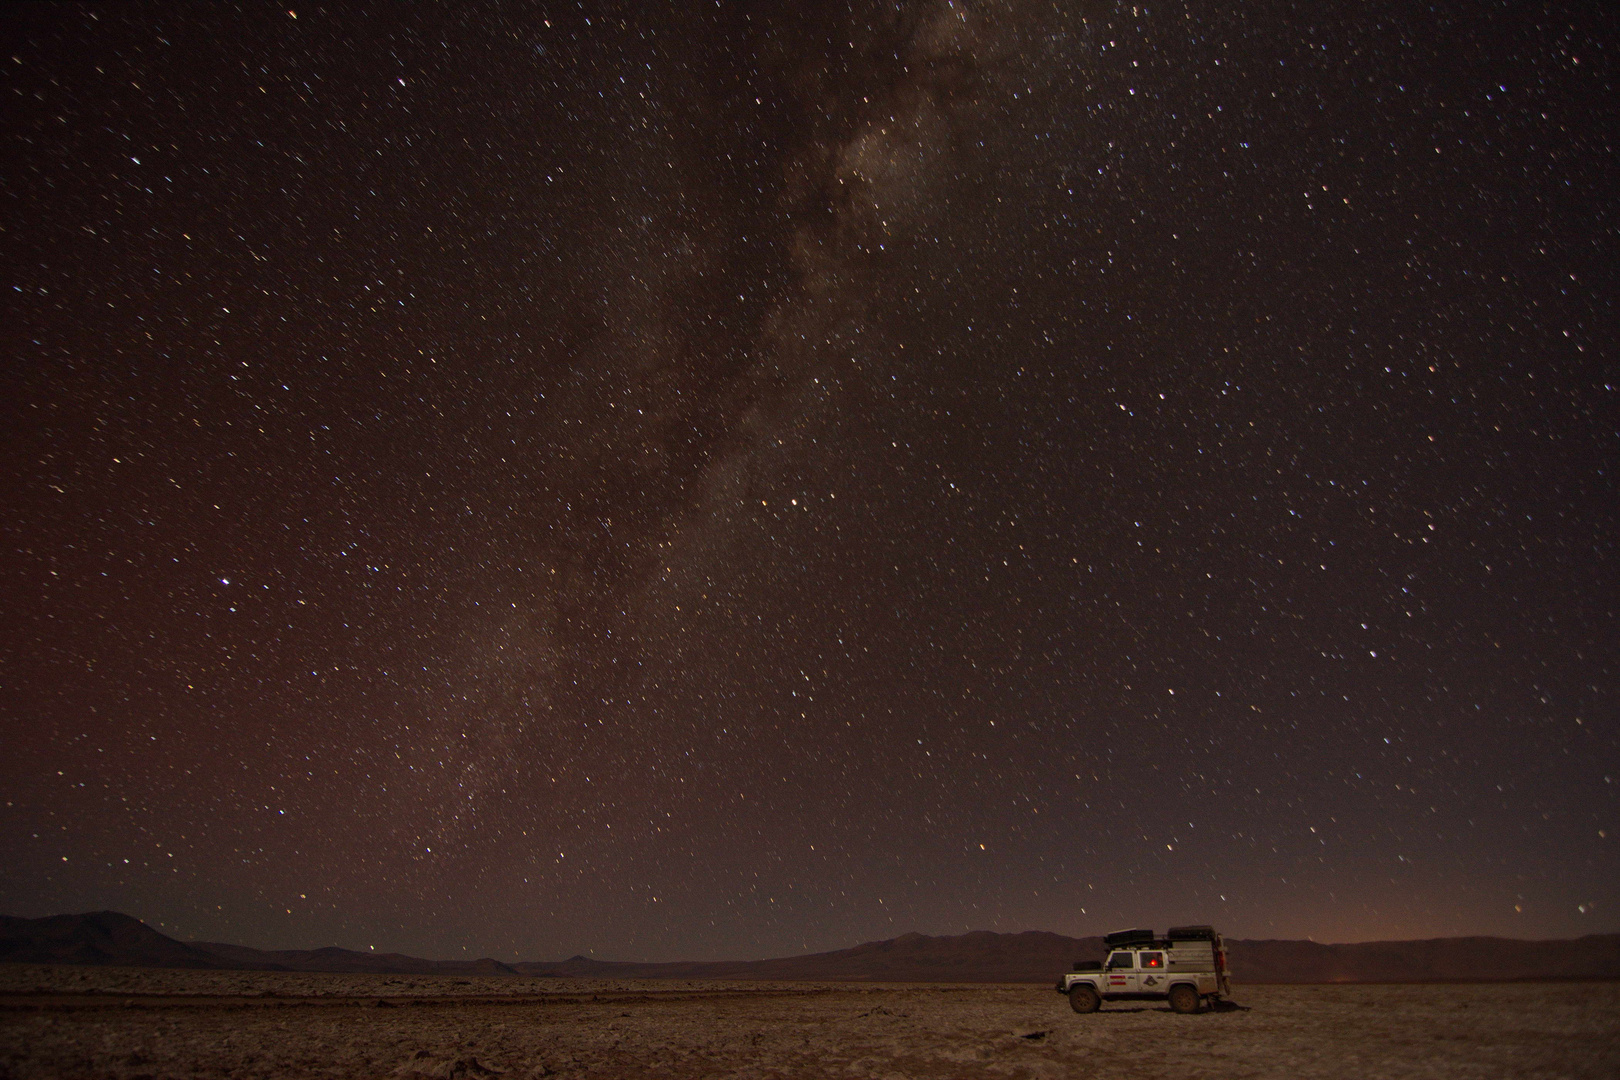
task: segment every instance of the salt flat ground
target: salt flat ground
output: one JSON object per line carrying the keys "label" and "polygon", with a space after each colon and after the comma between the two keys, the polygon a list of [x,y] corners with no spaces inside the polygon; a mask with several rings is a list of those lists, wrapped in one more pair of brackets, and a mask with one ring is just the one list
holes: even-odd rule
{"label": "salt flat ground", "polygon": [[1233,997],[1250,1009],[1181,1016],[1153,1003],[1109,1004],[1098,1014],[1077,1017],[1057,993],[1040,986],[527,979],[168,971],[0,965],[0,1078],[235,1078],[468,1076],[692,1078],[955,1077],[1604,1078],[1620,1077],[1620,983],[1387,986],[1238,986]]}

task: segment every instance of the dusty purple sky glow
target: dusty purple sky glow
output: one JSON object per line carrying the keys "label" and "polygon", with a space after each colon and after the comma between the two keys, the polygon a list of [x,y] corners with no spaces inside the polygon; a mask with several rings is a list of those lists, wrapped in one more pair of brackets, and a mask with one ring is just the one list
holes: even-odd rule
{"label": "dusty purple sky glow", "polygon": [[4,10],[4,338],[0,593],[0,910],[22,916],[113,907],[181,936],[285,947],[337,944],[447,957],[753,958],[840,947],[904,932],[1047,929],[1073,935],[1197,920],[1245,937],[1567,936],[1618,929],[1617,550],[1615,19],[1586,4],[1146,4],[1067,3],[741,4],[683,6],[12,6]]}

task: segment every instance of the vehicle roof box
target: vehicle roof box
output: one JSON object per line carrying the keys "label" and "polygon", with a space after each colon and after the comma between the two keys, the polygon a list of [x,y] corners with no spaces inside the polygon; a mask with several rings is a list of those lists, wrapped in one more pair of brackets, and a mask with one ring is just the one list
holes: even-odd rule
{"label": "vehicle roof box", "polygon": [[1168,940],[1203,940],[1214,941],[1216,933],[1213,927],[1205,925],[1171,927],[1165,935]]}
{"label": "vehicle roof box", "polygon": [[1155,939],[1154,932],[1150,929],[1128,929],[1107,934],[1104,938],[1105,945],[1110,948],[1142,944],[1151,945]]}

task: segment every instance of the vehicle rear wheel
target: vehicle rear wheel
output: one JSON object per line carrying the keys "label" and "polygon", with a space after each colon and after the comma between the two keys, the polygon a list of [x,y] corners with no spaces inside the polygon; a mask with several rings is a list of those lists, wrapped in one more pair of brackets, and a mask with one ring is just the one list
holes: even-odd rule
{"label": "vehicle rear wheel", "polygon": [[1077,1013],[1093,1013],[1099,1010],[1101,1003],[1100,997],[1095,989],[1083,984],[1072,986],[1069,992],[1069,1000],[1072,1010]]}
{"label": "vehicle rear wheel", "polygon": [[1168,995],[1169,1003],[1173,1011],[1182,1014],[1190,1014],[1198,1012],[1201,1004],[1199,995],[1194,987],[1185,984],[1181,984],[1171,988]]}

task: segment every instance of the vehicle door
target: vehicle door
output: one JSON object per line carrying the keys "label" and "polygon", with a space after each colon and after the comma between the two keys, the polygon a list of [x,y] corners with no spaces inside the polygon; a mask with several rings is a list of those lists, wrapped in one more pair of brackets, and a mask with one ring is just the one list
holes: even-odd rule
{"label": "vehicle door", "polygon": [[1105,994],[1136,993],[1138,985],[1138,972],[1135,952],[1120,950],[1110,954],[1105,964]]}
{"label": "vehicle door", "polygon": [[1151,993],[1167,993],[1168,968],[1165,952],[1155,950],[1138,953],[1137,988],[1140,992]]}

